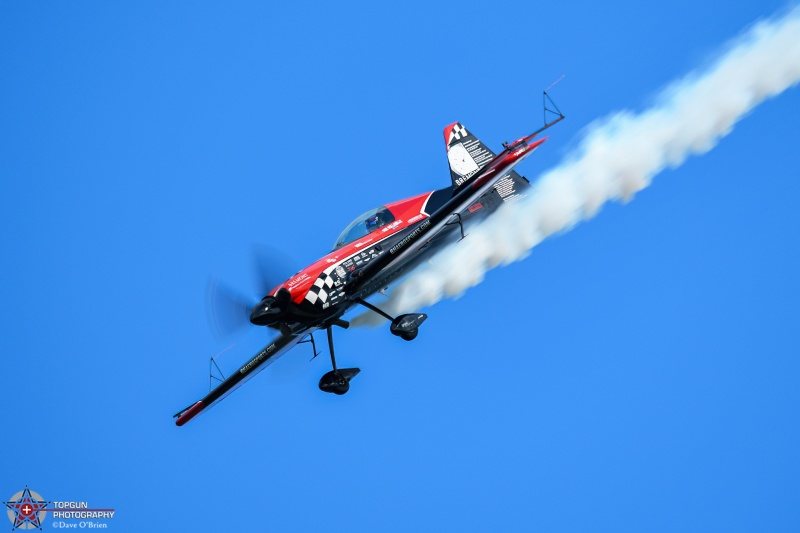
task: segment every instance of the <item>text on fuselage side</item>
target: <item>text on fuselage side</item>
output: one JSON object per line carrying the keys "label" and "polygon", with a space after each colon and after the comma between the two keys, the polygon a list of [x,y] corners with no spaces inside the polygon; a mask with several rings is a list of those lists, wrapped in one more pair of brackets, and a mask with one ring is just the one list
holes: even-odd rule
{"label": "text on fuselage side", "polygon": [[430,219],[426,220],[417,228],[395,245],[390,248],[390,253],[394,254],[403,247],[425,230],[431,224]]}

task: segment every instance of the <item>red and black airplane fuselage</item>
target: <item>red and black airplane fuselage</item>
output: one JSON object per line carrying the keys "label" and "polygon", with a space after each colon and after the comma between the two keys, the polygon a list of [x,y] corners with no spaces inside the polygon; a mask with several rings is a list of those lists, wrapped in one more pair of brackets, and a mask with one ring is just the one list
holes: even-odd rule
{"label": "red and black airplane fuselage", "polygon": [[321,328],[327,331],[333,369],[320,380],[320,390],[342,394],[349,389],[349,382],[360,369],[338,369],[334,357],[331,328],[335,325],[347,327],[341,316],[354,305],[362,305],[392,320],[390,331],[406,340],[415,339],[419,325],[427,318],[425,314],[409,314],[394,318],[366,301],[367,297],[380,290],[424,261],[445,245],[463,236],[463,223],[472,217],[491,213],[501,205],[522,195],[529,182],[514,171],[514,167],[539,147],[547,138],[533,140],[538,133],[560,120],[563,116],[534,133],[505,146],[497,156],[459,123],[450,124],[444,131],[451,171],[452,186],[398,201],[369,212],[348,226],[331,252],[277,286],[250,311],[250,322],[280,330],[281,334],[200,400],[174,415],[179,426],[222,399],[299,342],[309,339],[313,343],[313,333]]}
{"label": "red and black airplane fuselage", "polygon": [[[547,137],[534,142],[529,138],[522,138],[498,155],[471,180],[456,189],[452,187],[426,193],[386,205],[393,219],[360,238],[345,244],[302,270],[278,286],[252,310],[250,317],[253,324],[270,326],[287,323],[293,329],[321,324],[332,317],[339,317],[359,299],[363,299],[382,288],[439,249],[445,238],[458,230],[458,223],[489,209],[479,201],[497,181],[491,178],[504,175],[545,141]],[[438,237],[433,243],[430,236]]]}

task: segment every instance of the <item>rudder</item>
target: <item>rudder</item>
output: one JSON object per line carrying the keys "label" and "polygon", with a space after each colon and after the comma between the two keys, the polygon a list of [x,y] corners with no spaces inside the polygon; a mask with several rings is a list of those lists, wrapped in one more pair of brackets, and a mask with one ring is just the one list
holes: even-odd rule
{"label": "rudder", "polygon": [[453,187],[457,188],[464,184],[496,155],[458,121],[445,127],[444,134]]}

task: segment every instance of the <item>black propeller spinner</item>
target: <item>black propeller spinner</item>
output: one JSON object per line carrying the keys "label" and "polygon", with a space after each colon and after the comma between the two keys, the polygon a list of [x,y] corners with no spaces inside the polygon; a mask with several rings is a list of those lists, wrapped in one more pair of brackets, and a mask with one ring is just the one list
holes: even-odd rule
{"label": "black propeller spinner", "polygon": [[249,319],[252,324],[260,326],[268,326],[273,325],[280,321],[289,302],[291,296],[289,291],[281,287],[275,296],[265,296],[259,303],[252,307],[249,315]]}
{"label": "black propeller spinner", "polygon": [[[274,326],[280,324],[291,296],[288,290],[282,288],[275,296],[270,295],[264,296],[260,301],[247,297],[212,278],[209,282],[206,302],[209,321],[215,334],[221,338],[228,337],[241,333],[250,324],[261,326]],[[287,277],[292,271],[290,265],[291,261],[281,252],[259,245],[253,252],[253,269],[256,280],[254,293],[264,295]]]}

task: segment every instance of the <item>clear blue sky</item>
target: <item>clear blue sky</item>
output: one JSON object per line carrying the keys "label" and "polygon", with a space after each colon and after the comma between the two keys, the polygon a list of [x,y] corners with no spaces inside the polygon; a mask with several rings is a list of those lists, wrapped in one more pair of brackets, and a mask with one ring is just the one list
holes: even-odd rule
{"label": "clear blue sky", "polygon": [[[797,334],[800,209],[797,88],[757,108],[711,153],[661,175],[629,205],[610,205],[594,220],[542,244],[524,261],[497,271],[459,300],[439,303],[413,344],[389,336],[387,329],[336,331],[339,362],[363,369],[344,398],[323,394],[316,387],[330,361],[302,346],[184,428],[176,428],[170,415],[205,393],[208,358],[228,346],[210,333],[205,314],[205,281],[213,274],[244,290],[251,286],[249,249],[260,242],[286,251],[301,266],[326,253],[342,227],[368,208],[446,185],[449,180],[441,130],[458,119],[494,148],[540,125],[540,90],[566,72],[553,94],[568,118],[519,170],[531,179],[560,161],[589,122],[621,108],[643,109],[664,84],[709,60],[724,41],[785,4],[771,0],[728,2],[578,2],[406,3],[393,7],[328,3],[293,8],[261,3],[3,3],[0,7],[0,270],[3,431],[0,499],[28,486],[50,499],[79,500],[116,509],[115,531],[497,531],[788,531],[800,524],[800,339]],[[252,331],[221,359],[229,372],[266,342],[264,331]]]}

